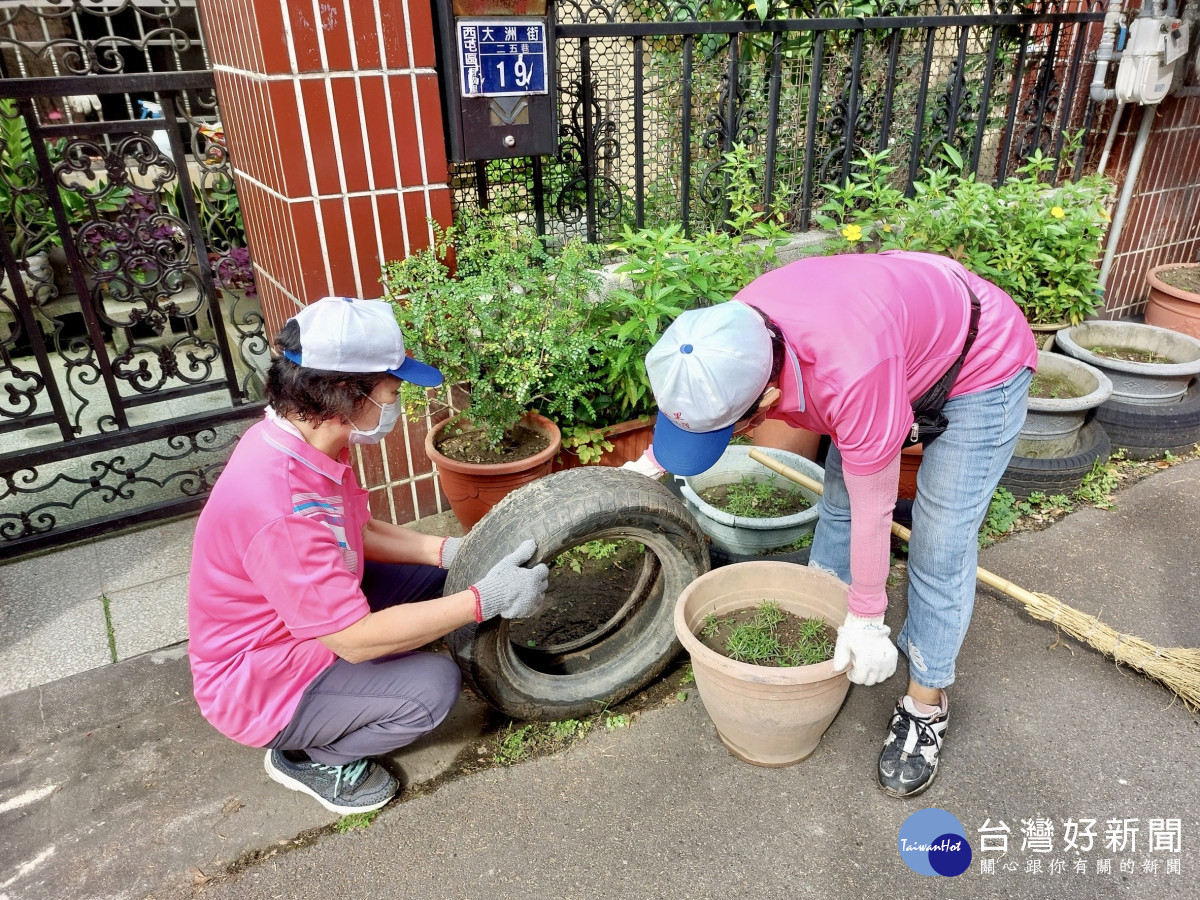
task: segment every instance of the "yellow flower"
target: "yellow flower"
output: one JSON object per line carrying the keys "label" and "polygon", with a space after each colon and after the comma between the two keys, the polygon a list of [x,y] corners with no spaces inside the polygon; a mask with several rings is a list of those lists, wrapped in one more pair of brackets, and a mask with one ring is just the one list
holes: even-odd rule
{"label": "yellow flower", "polygon": [[893,230],[889,223],[884,223],[882,227],[882,231],[889,233]]}
{"label": "yellow flower", "polygon": [[841,233],[846,240],[852,243],[861,240],[863,235],[861,226],[855,224],[850,224],[842,229]]}
{"label": "yellow flower", "polygon": [[1061,219],[1065,217],[1065,212],[1062,207],[1058,206],[1054,206],[1050,211],[1051,216],[1057,219]]}

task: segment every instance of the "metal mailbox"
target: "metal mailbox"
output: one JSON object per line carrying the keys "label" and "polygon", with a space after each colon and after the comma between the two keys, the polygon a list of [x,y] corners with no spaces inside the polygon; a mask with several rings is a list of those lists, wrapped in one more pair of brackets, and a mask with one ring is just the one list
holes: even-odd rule
{"label": "metal mailbox", "polygon": [[441,77],[451,160],[466,161],[554,154],[557,149],[557,127],[553,85],[554,79],[553,28],[546,0],[437,0],[442,66]]}

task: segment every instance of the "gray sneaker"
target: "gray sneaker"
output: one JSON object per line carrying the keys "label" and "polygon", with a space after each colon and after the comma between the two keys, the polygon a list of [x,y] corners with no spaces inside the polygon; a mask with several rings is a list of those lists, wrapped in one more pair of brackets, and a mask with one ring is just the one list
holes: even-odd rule
{"label": "gray sneaker", "polygon": [[329,766],[312,761],[296,762],[289,759],[282,750],[268,750],[265,759],[265,769],[271,779],[293,790],[309,794],[330,811],[344,815],[371,811],[381,808],[395,795],[399,787],[398,781],[376,762],[365,759],[341,766]]}

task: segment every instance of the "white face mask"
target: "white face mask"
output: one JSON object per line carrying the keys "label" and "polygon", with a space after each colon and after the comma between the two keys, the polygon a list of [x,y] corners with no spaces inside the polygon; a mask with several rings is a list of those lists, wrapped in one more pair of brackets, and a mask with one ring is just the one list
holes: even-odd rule
{"label": "white face mask", "polygon": [[353,427],[349,437],[349,444],[375,444],[380,442],[386,435],[392,431],[398,420],[400,411],[398,401],[381,405],[368,395],[367,399],[381,410],[380,419],[377,425],[369,431],[364,431],[359,429],[351,423]]}

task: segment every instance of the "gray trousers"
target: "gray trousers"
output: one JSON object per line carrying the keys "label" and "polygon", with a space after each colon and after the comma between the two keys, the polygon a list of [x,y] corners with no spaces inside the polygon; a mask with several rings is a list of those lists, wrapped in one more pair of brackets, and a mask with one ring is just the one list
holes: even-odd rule
{"label": "gray trousers", "polygon": [[[457,666],[449,657],[427,652],[408,652],[356,664],[339,659],[315,679],[305,691],[289,724],[267,745],[273,749],[304,751],[313,761],[328,765],[344,765],[366,757],[384,755],[412,742],[433,730],[445,719],[459,695],[461,677]],[[433,566],[399,565],[366,562],[362,587],[373,610],[440,596],[446,572]]]}

